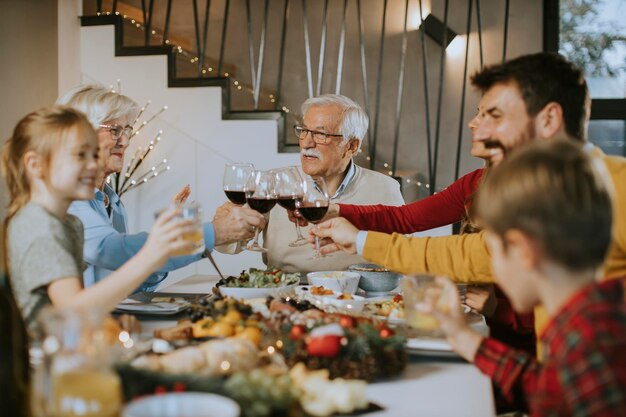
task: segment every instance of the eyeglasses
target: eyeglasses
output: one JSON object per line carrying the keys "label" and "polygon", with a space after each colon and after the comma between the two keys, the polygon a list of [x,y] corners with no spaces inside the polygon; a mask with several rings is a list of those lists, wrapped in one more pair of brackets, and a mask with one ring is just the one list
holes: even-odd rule
{"label": "eyeglasses", "polygon": [[118,140],[124,135],[130,139],[133,133],[133,127],[129,125],[124,126],[116,125],[107,125],[103,124],[98,127],[106,129],[111,133],[113,139]]}
{"label": "eyeglasses", "polygon": [[308,133],[310,133],[314,142],[317,144],[321,144],[325,145],[330,143],[331,138],[339,138],[344,136],[340,134],[330,134],[313,130],[311,130],[299,125],[295,125],[294,128],[295,135],[301,140],[305,138]]}

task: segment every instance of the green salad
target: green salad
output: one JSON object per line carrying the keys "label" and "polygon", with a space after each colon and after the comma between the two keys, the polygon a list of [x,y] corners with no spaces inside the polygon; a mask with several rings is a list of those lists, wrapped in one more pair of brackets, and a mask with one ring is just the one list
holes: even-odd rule
{"label": "green salad", "polygon": [[300,273],[287,273],[278,268],[269,267],[265,270],[251,268],[246,273],[245,269],[238,277],[230,276],[219,281],[217,285],[218,286],[245,288],[268,288],[281,287],[299,283],[300,279]]}

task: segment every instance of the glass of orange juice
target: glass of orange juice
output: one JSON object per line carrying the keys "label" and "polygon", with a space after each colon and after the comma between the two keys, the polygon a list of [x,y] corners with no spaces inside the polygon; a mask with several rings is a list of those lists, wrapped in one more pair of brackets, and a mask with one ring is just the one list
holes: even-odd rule
{"label": "glass of orange juice", "polygon": [[198,203],[193,202],[191,203],[186,203],[178,207],[181,211],[180,218],[194,220],[196,227],[193,232],[183,235],[183,239],[184,239],[193,243],[193,250],[189,253],[175,254],[178,256],[192,254],[196,254],[204,252],[205,248],[202,223],[202,209]]}
{"label": "glass of orange juice", "polygon": [[429,314],[418,310],[416,306],[423,303],[433,305],[441,311],[446,312],[450,310],[448,303],[449,297],[444,292],[444,287],[437,283],[434,276],[422,274],[403,277],[402,288],[404,299],[406,324],[414,329],[418,335],[438,337],[443,335],[436,318]]}
{"label": "glass of orange juice", "polygon": [[[173,256],[184,256],[202,253],[205,249],[202,220],[202,210],[200,205],[196,202],[192,202],[174,206],[181,211],[177,218],[188,220],[193,220],[196,227],[193,231],[183,235],[183,239],[193,243],[193,247],[191,251],[181,251],[175,252]],[[157,217],[165,211],[165,209],[160,209],[155,214],[155,218]]]}

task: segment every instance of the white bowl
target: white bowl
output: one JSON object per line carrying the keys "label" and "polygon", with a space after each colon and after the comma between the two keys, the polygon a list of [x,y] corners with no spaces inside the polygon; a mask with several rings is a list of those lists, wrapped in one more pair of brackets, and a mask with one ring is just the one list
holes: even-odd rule
{"label": "white bowl", "polygon": [[307,274],[307,280],[310,285],[321,286],[334,291],[347,293],[351,294],[355,294],[359,284],[360,276],[358,273],[347,271],[321,271],[317,272],[311,272]]}
{"label": "white bowl", "polygon": [[130,402],[124,409],[122,413],[122,417],[236,417],[240,416],[240,407],[236,402],[229,398],[215,394],[195,392],[187,392],[183,393],[169,393],[144,397]]}
{"label": "white bowl", "polygon": [[248,288],[234,287],[220,286],[219,289],[222,295],[231,297],[237,299],[241,299],[264,298],[270,296],[278,297],[282,294],[290,294],[300,283],[295,283],[290,285],[278,287],[256,288]]}

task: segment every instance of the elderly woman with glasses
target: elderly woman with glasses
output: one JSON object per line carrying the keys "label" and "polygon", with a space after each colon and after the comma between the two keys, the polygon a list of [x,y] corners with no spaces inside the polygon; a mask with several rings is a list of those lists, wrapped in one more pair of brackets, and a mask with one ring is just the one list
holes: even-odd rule
{"label": "elderly woman with glasses", "polygon": [[[129,234],[127,213],[119,197],[105,180],[110,174],[122,172],[124,153],[128,146],[132,132],[132,124],[136,119],[139,109],[137,104],[129,98],[100,86],[87,85],[78,87],[66,93],[56,103],[73,107],[85,114],[97,133],[99,145],[99,156],[100,174],[95,199],[88,201],[75,201],[70,207],[69,212],[80,218],[84,227],[84,259],[88,266],[84,274],[84,283],[86,287],[102,279],[118,268],[139,251],[147,239],[147,233]],[[219,214],[212,223],[203,224],[205,244],[208,250],[212,250],[214,246],[233,242],[252,237],[254,227],[264,227],[266,218],[253,210],[232,205],[228,203],[218,209]],[[200,259],[203,254],[171,258],[164,267],[145,281],[139,289],[141,291],[152,291],[167,276],[167,272],[187,265]],[[174,198],[185,199],[189,191],[185,188]]]}

